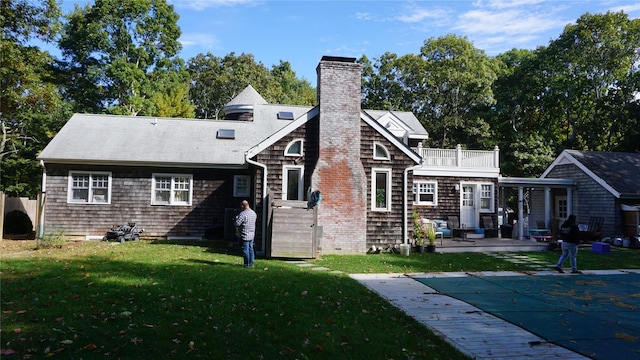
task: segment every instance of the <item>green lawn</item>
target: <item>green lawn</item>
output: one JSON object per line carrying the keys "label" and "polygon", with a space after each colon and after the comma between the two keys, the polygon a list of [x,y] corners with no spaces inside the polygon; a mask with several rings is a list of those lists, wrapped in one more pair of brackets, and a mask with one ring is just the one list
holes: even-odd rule
{"label": "green lawn", "polygon": [[281,261],[258,260],[254,269],[242,268],[242,258],[225,247],[208,247],[150,243],[142,242],[124,244],[96,242],[60,249],[40,250],[16,257],[3,256],[1,264],[2,349],[5,354],[15,351],[12,358],[41,358],[49,356],[63,358],[127,358],[284,359],[401,359],[414,358],[437,359],[457,359],[465,357],[422,326],[344,274],[314,271]]}
{"label": "green lawn", "polygon": [[[346,256],[326,255],[316,260],[310,261],[315,264],[350,273],[410,273],[433,272],[472,271],[521,271],[532,270],[525,265],[511,263],[478,253],[446,253],[422,254],[413,253],[408,258],[395,254],[359,255]],[[611,249],[611,253],[606,255],[593,253],[588,245],[582,245],[579,249],[577,261],[579,269],[585,270],[610,269],[640,269],[640,250],[616,247]],[[552,251],[526,253],[522,254],[553,264],[557,262],[561,254],[560,248]],[[569,267],[569,258],[564,265]]]}
{"label": "green lawn", "polygon": [[[141,242],[133,243],[89,242],[57,249],[43,249],[17,255],[2,255],[0,264],[1,286],[1,328],[3,358],[37,358],[49,357],[85,359],[102,358],[148,358],[327,359],[462,359],[466,358],[420,324],[350,278],[347,273],[449,271],[472,270],[523,270],[521,266],[481,254],[416,254],[406,257],[396,254],[352,256],[326,256],[310,262],[344,272],[315,271],[283,261],[258,259],[254,269],[243,268],[240,254],[220,242],[196,245]],[[616,249],[611,255],[595,255],[581,249],[579,257],[582,269],[598,266],[602,268],[637,267],[640,251]],[[548,252],[531,255],[557,259],[558,253]]]}

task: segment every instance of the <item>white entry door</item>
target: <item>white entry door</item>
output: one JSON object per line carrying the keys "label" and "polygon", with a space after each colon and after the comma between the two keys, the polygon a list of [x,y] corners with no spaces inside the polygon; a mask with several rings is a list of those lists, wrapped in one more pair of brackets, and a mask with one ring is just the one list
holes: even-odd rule
{"label": "white entry door", "polygon": [[460,223],[461,227],[471,228],[470,227],[476,228],[477,223],[476,209],[475,202],[476,188],[475,184],[461,184],[461,204]]}

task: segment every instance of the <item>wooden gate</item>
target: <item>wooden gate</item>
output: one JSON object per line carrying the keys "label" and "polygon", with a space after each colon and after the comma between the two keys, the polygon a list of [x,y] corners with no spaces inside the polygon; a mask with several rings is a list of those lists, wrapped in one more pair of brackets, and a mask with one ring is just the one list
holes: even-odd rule
{"label": "wooden gate", "polygon": [[270,239],[270,257],[285,258],[315,258],[318,250],[317,217],[317,206],[312,209],[307,209],[307,201],[275,200],[271,204]]}

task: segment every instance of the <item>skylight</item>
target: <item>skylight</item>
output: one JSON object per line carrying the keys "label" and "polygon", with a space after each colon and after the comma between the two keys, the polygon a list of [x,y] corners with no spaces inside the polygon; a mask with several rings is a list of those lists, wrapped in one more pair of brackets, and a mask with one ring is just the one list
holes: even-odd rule
{"label": "skylight", "polygon": [[278,111],[277,117],[278,119],[289,120],[294,120],[294,117],[293,112],[283,111],[279,112]]}
{"label": "skylight", "polygon": [[217,132],[217,138],[220,139],[235,139],[235,130],[233,129],[219,129]]}

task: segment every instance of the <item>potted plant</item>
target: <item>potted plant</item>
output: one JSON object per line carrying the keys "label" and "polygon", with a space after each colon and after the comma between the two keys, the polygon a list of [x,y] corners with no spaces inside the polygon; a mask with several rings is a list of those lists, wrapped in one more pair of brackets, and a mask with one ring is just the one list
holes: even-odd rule
{"label": "potted plant", "polygon": [[427,236],[427,228],[420,217],[419,213],[418,213],[416,208],[414,206],[413,213],[413,236],[414,244],[416,247],[418,252],[423,253],[426,242]]}
{"label": "potted plant", "polygon": [[436,231],[434,224],[428,224],[425,231],[426,233],[426,237],[428,241],[427,252],[433,252],[435,251],[435,247]]}

